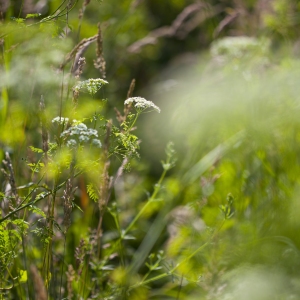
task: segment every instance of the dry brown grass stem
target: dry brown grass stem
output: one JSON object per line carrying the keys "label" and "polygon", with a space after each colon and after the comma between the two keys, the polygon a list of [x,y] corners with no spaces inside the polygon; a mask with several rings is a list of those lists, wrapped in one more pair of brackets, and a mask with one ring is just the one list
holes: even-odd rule
{"label": "dry brown grass stem", "polygon": [[214,37],[217,37],[222,30],[228,25],[234,21],[241,13],[240,11],[233,11],[224,18],[219,24],[213,33]]}
{"label": "dry brown grass stem", "polygon": [[78,270],[77,272],[78,276],[81,276],[83,268],[83,264],[85,255],[86,254],[85,247],[85,241],[82,239],[81,239],[78,247],[76,247],[75,251],[75,255],[74,255],[76,260],[77,270]]}
{"label": "dry brown grass stem", "polygon": [[68,179],[66,185],[66,187],[63,194],[63,198],[64,216],[63,222],[65,226],[65,235],[71,223],[71,214],[73,206],[72,207],[72,202],[74,198],[74,193],[72,181],[71,179]]}
{"label": "dry brown grass stem", "polygon": [[[136,80],[134,79],[133,78],[129,87],[129,89],[127,95],[127,99],[133,96],[133,92],[135,87]],[[128,105],[124,106],[124,115],[126,118],[130,110],[131,106],[132,105]]]}
{"label": "dry brown grass stem", "polygon": [[32,265],[31,264],[30,269],[32,275],[32,279],[34,287],[35,295],[35,299],[40,300],[48,300],[47,293],[44,282],[41,276],[36,267],[37,266]]}
{"label": "dry brown grass stem", "polygon": [[4,172],[8,178],[9,184],[10,184],[11,194],[14,196],[11,198],[15,200],[10,203],[15,207],[19,203],[19,199],[17,189],[14,171],[12,163],[10,156],[8,152],[6,152],[5,155],[5,160],[3,160],[3,163],[6,168],[8,172]]}
{"label": "dry brown grass stem", "polygon": [[73,298],[73,291],[72,284],[75,279],[75,272],[72,265],[69,265],[68,267],[68,271],[66,272],[67,280],[67,289],[68,295],[67,299],[70,300],[74,299]]}
{"label": "dry brown grass stem", "polygon": [[63,69],[73,58],[75,58],[72,69],[73,75],[77,69],[78,65],[79,58],[83,56],[82,55],[89,45],[96,41],[98,37],[98,34],[89,38],[86,38],[82,40],[66,55],[65,59],[61,65],[60,66],[60,70],[64,70]]}
{"label": "dry brown grass stem", "polygon": [[[127,105],[125,106],[124,107],[124,115],[121,114],[119,110],[115,107],[114,108],[116,114],[116,118],[121,125],[126,119],[130,111],[131,105]],[[131,97],[132,97],[135,86],[136,81],[137,80],[133,79],[132,80],[127,93],[127,99]]]}
{"label": "dry brown grass stem", "polygon": [[97,59],[95,61],[94,59],[94,64],[95,68],[99,70],[101,74],[103,79],[107,78],[106,77],[106,63],[103,54],[103,42],[101,28],[100,23],[98,23],[98,29],[97,44],[96,55]]}
{"label": "dry brown grass stem", "polygon": [[86,63],[86,61],[84,57],[80,57],[78,61],[78,67],[76,71],[75,72],[75,77],[78,81],[80,77],[80,76],[83,72],[83,69]]}
{"label": "dry brown grass stem", "polygon": [[156,44],[159,38],[168,37],[175,37],[181,39],[183,39],[193,30],[200,24],[209,18],[210,18],[223,11],[224,9],[219,6],[215,6],[213,7],[208,4],[204,2],[198,2],[185,7],[183,11],[179,14],[170,26],[164,26],[154,30],[145,37],[137,41],[128,47],[128,51],[132,53],[136,53],[140,52],[143,47],[150,44]]}

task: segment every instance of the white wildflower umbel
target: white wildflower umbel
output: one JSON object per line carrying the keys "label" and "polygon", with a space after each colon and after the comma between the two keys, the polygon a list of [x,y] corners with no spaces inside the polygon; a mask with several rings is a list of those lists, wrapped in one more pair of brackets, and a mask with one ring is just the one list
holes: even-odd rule
{"label": "white wildflower umbel", "polygon": [[57,116],[59,117],[56,117],[52,119],[52,123],[57,123],[61,125],[66,124],[69,122],[69,118],[65,118],[61,117]]}
{"label": "white wildflower umbel", "polygon": [[157,111],[159,114],[161,109],[152,102],[140,97],[132,97],[125,100],[124,104],[127,105],[131,105],[135,108],[138,113],[141,113],[147,109],[151,109]]}
{"label": "white wildflower umbel", "polygon": [[108,84],[108,82],[107,81],[100,78],[96,78],[98,79],[90,79],[83,81],[79,81],[73,88],[74,92],[77,94],[78,94],[80,90],[87,90],[88,93],[92,95],[94,95],[100,90],[102,86]]}
{"label": "white wildflower umbel", "polygon": [[89,128],[83,123],[79,123],[75,119],[75,123],[73,119],[73,125],[67,129],[62,132],[60,136],[61,138],[65,139],[66,143],[67,146],[73,148],[77,146],[78,144],[81,145],[85,143],[90,143],[98,147],[101,147],[101,141],[97,139],[98,135],[98,134],[97,130]]}

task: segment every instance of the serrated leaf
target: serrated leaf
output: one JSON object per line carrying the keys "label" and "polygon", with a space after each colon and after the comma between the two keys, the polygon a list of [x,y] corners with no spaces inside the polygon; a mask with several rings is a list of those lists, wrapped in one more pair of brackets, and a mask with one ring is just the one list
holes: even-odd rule
{"label": "serrated leaf", "polygon": [[87,187],[87,193],[90,198],[95,202],[98,201],[98,195],[97,191],[93,185],[94,184],[88,184]]}
{"label": "serrated leaf", "polygon": [[35,206],[31,205],[30,204],[29,209],[30,211],[37,214],[43,216],[41,217],[46,218],[46,214],[39,208]]}
{"label": "serrated leaf", "polygon": [[33,147],[34,146],[29,146],[31,150],[32,151],[38,153],[43,153],[44,151],[42,149]]}
{"label": "serrated leaf", "polygon": [[28,228],[29,225],[28,222],[27,222],[22,219],[16,219],[11,222],[11,223],[15,225],[20,227],[24,227],[24,226]]}

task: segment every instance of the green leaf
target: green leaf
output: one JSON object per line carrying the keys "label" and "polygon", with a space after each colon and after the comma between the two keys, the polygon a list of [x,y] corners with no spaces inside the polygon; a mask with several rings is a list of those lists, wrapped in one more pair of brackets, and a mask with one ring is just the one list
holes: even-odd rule
{"label": "green leaf", "polygon": [[19,18],[11,17],[11,19],[19,24],[23,24],[25,20],[24,18]]}
{"label": "green leaf", "polygon": [[40,13],[36,13],[34,14],[27,14],[25,18],[27,19],[30,18],[36,18],[41,16],[41,14]]}
{"label": "green leaf", "polygon": [[81,211],[82,213],[83,211],[78,205],[73,202],[74,207],[75,207]]}
{"label": "green leaf", "polygon": [[43,153],[44,151],[42,149],[33,147],[34,146],[29,146],[31,150],[32,151],[38,153]]}
{"label": "green leaf", "polygon": [[95,202],[98,201],[98,193],[96,189],[93,185],[94,184],[88,184],[87,187],[87,193],[91,199]]}
{"label": "green leaf", "polygon": [[27,271],[25,270],[20,270],[19,273],[19,280],[22,284],[23,283],[27,282]]}
{"label": "green leaf", "polygon": [[36,186],[36,184],[32,182],[31,182],[27,184],[22,186],[17,187],[18,190],[26,189],[33,186]]}
{"label": "green leaf", "polygon": [[133,236],[129,235],[125,235],[123,238],[123,240],[134,240],[137,239]]}
{"label": "green leaf", "polygon": [[35,206],[31,205],[30,204],[29,209],[30,211],[37,214],[38,215],[43,216],[41,217],[46,218],[46,214],[39,208]]}

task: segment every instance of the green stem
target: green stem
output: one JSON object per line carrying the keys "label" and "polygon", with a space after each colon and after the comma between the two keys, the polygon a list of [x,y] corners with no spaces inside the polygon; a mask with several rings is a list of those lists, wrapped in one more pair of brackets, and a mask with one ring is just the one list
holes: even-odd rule
{"label": "green stem", "polygon": [[[48,22],[63,16],[67,15],[76,5],[78,1],[79,0],[76,0],[70,9],[66,6],[63,10],[56,15],[54,15],[66,1],[67,0],[64,0],[61,5],[57,8],[53,14],[47,17],[46,17],[41,20],[37,22],[32,24],[26,25],[26,27],[29,27],[42,24],[43,23]],[[19,30],[23,30],[25,28],[23,27],[16,29],[10,31],[10,32],[0,35],[0,38],[4,38],[10,34]],[[67,12],[63,13],[66,9],[67,9]]]}
{"label": "green stem", "polygon": [[[11,212],[1,219],[0,218],[0,223],[4,222],[4,221],[12,216],[18,212],[26,208],[39,202],[49,196],[54,192],[52,191],[50,191],[46,193],[37,198],[30,202],[24,205],[17,208]],[[66,184],[67,180],[64,181],[56,187],[55,193],[56,192],[59,190]],[[79,171],[78,173],[73,176],[76,177],[83,173],[83,171]],[[31,194],[33,191],[29,193]],[[28,198],[27,196],[26,198]]]}
{"label": "green stem", "polygon": [[137,221],[142,215],[150,204],[150,203],[154,201],[160,189],[161,184],[164,179],[167,172],[167,170],[164,170],[157,184],[151,197],[139,212],[134,219],[128,226],[123,233],[121,237],[122,238],[130,231]]}
{"label": "green stem", "polygon": [[187,257],[179,263],[173,268],[169,271],[169,272],[158,275],[149,279],[145,281],[144,279],[140,282],[130,287],[128,291],[129,291],[137,287],[142,285],[146,285],[154,281],[167,277],[171,275],[183,264],[188,261],[207,246],[209,245],[216,235],[220,230],[224,224],[225,220],[223,220],[220,225],[214,232],[211,236],[208,241],[198,248],[192,253]]}
{"label": "green stem", "polygon": [[137,112],[135,116],[135,118],[133,122],[127,130],[126,133],[129,133],[135,124],[139,116],[139,112]]}

